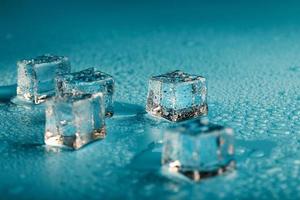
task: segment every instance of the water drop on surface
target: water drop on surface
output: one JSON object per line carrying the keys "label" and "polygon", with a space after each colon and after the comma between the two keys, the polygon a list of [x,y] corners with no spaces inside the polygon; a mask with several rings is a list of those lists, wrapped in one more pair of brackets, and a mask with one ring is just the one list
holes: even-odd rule
{"label": "water drop on surface", "polygon": [[264,152],[260,150],[255,150],[249,155],[253,158],[261,158],[265,156]]}

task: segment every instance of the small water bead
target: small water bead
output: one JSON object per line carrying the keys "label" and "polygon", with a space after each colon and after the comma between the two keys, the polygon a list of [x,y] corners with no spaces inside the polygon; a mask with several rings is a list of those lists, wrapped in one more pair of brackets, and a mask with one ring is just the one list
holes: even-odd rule
{"label": "small water bead", "polygon": [[[242,125],[242,123],[233,121],[234,122],[228,122],[227,124],[232,127],[235,128],[241,127]],[[227,121],[223,121],[221,122],[225,122]]]}
{"label": "small water bead", "polygon": [[143,129],[138,129],[134,131],[137,133],[142,133],[146,131]]}
{"label": "small water bead", "polygon": [[239,146],[235,149],[235,154],[238,156],[240,156],[246,153],[247,149],[245,147]]}
{"label": "small water bead", "polygon": [[247,127],[250,128],[251,127],[252,128],[256,126],[256,123],[253,121],[247,121],[243,123],[242,124],[242,125]]}
{"label": "small water bead", "polygon": [[290,131],[288,130],[282,129],[278,129],[272,128],[268,130],[268,133],[274,136],[287,135],[291,134],[290,133]]}
{"label": "small water bead", "polygon": [[250,157],[255,158],[261,158],[265,156],[264,152],[260,150],[257,150],[253,151],[250,155]]}
{"label": "small water bead", "polygon": [[264,129],[259,129],[255,131],[255,133],[262,134],[266,133],[267,131],[267,129],[263,130]]}

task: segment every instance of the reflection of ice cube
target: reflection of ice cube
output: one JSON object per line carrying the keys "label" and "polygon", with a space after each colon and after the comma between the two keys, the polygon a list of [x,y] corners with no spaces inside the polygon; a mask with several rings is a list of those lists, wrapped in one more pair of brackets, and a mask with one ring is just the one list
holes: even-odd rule
{"label": "reflection of ice cube", "polygon": [[162,117],[168,120],[173,121],[179,121],[203,115],[206,115],[208,110],[206,97],[207,95],[207,88],[205,78],[201,77],[202,76],[190,75],[185,73],[177,70],[176,71],[161,75],[152,77],[149,82],[148,95],[147,100],[147,104],[146,108],[147,112],[155,116]]}
{"label": "reflection of ice cube", "polygon": [[24,60],[18,61],[17,66],[18,64],[18,76],[17,97],[20,101],[31,102],[38,104],[44,102],[46,98],[54,94],[54,80],[58,75],[68,73],[70,72],[70,64],[68,58],[61,56],[44,55],[38,57],[34,59]]}
{"label": "reflection of ice cube", "polygon": [[97,71],[93,68],[88,68],[88,69],[58,77],[56,81],[56,91],[59,96],[74,96],[82,94],[94,94],[99,92],[103,92],[105,102],[106,114],[108,116],[113,116],[113,104],[114,82],[112,76],[99,71]]}
{"label": "reflection of ice cube", "polygon": [[198,119],[183,123],[168,129],[167,130],[164,136],[164,143],[162,157],[162,163],[167,170],[171,172],[176,172],[176,174],[182,174],[192,179],[197,181],[203,178],[220,174],[228,170],[232,170],[234,167],[234,137],[232,129],[204,122]]}
{"label": "reflection of ice cube", "polygon": [[105,137],[105,121],[104,123],[105,116],[104,112],[105,112],[102,93],[99,93],[91,95],[78,95],[75,97],[55,97],[46,102],[46,117],[45,140],[45,144],[53,146],[63,146],[72,148],[77,149],[86,144],[98,139],[101,139]]}

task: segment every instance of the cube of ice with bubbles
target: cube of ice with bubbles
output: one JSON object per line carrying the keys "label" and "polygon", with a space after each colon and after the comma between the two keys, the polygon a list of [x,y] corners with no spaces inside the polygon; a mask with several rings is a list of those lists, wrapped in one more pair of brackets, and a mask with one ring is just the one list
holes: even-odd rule
{"label": "cube of ice with bubbles", "polygon": [[93,68],[88,68],[88,69],[58,77],[56,80],[56,93],[60,96],[74,96],[84,94],[94,94],[100,92],[102,92],[104,96],[105,106],[106,112],[106,116],[113,116],[113,101],[114,85],[114,81],[113,77],[103,72],[97,71]]}
{"label": "cube of ice with bubbles", "polygon": [[46,98],[53,95],[55,86],[54,81],[55,77],[70,72],[70,63],[67,57],[59,56],[55,56],[47,54],[46,55],[40,56],[33,59],[23,60],[17,62],[18,69],[17,92],[17,99],[26,102],[37,104],[44,102]]}
{"label": "cube of ice with bubbles", "polygon": [[207,103],[207,88],[205,78],[200,76],[187,74],[178,70],[158,76],[154,76],[150,79],[149,84],[147,102],[146,108],[147,112],[155,116],[162,117],[168,120],[173,121],[179,121],[207,114],[208,110]]}
{"label": "cube of ice with bubbles", "polygon": [[163,167],[168,172],[179,175],[182,175],[198,182],[200,179],[221,174],[226,171],[234,169],[235,162],[234,161],[234,137],[232,129],[221,126],[208,123],[209,122],[198,119],[182,123],[177,126],[172,127],[167,130],[164,135],[163,145],[162,160]]}
{"label": "cube of ice with bubbles", "polygon": [[98,93],[91,95],[78,95],[75,97],[66,97],[62,98],[57,96],[53,98],[46,102],[46,115],[45,140],[45,144],[52,146],[67,147],[77,149],[84,145],[96,140],[105,138],[105,113],[104,102],[102,93]]}

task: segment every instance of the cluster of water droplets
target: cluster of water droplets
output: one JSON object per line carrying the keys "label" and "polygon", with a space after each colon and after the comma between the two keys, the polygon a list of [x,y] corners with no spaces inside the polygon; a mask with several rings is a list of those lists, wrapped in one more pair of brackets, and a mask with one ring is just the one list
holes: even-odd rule
{"label": "cluster of water droplets", "polygon": [[[0,40],[2,44],[0,65],[1,69],[1,84],[12,84],[16,82],[16,69],[15,60],[40,53],[42,43],[43,51],[56,52],[70,57],[75,71],[92,66],[113,76],[116,80],[116,113],[113,118],[107,120],[108,135],[105,140],[94,143],[79,151],[74,152],[62,151],[54,152],[43,146],[44,117],[42,111],[17,107],[6,102],[0,104],[0,193],[11,198],[21,196],[32,199],[47,198],[52,199],[54,193],[58,199],[106,198],[125,199],[151,198],[182,199],[192,198],[241,199],[257,198],[262,199],[293,197],[299,197],[300,153],[300,135],[299,60],[299,29],[295,27],[262,26],[252,30],[247,29],[237,22],[241,29],[220,24],[202,24],[197,19],[189,25],[174,23],[173,25],[146,27],[138,27],[122,30],[119,26],[113,27],[98,24],[87,27],[86,31],[80,26],[71,27],[61,23],[60,32],[47,26],[34,28],[42,36],[50,36],[53,40],[45,40],[45,37],[35,37],[34,33],[0,33]],[[203,181],[199,184],[193,184],[168,178],[159,174],[161,130],[167,126],[166,122],[146,117],[144,110],[148,77],[177,69],[206,77],[208,82],[208,94],[209,118],[211,122],[232,127],[235,131],[235,149],[237,170],[233,173]],[[161,18],[152,20],[160,23]],[[61,37],[56,37],[57,31]]]}

